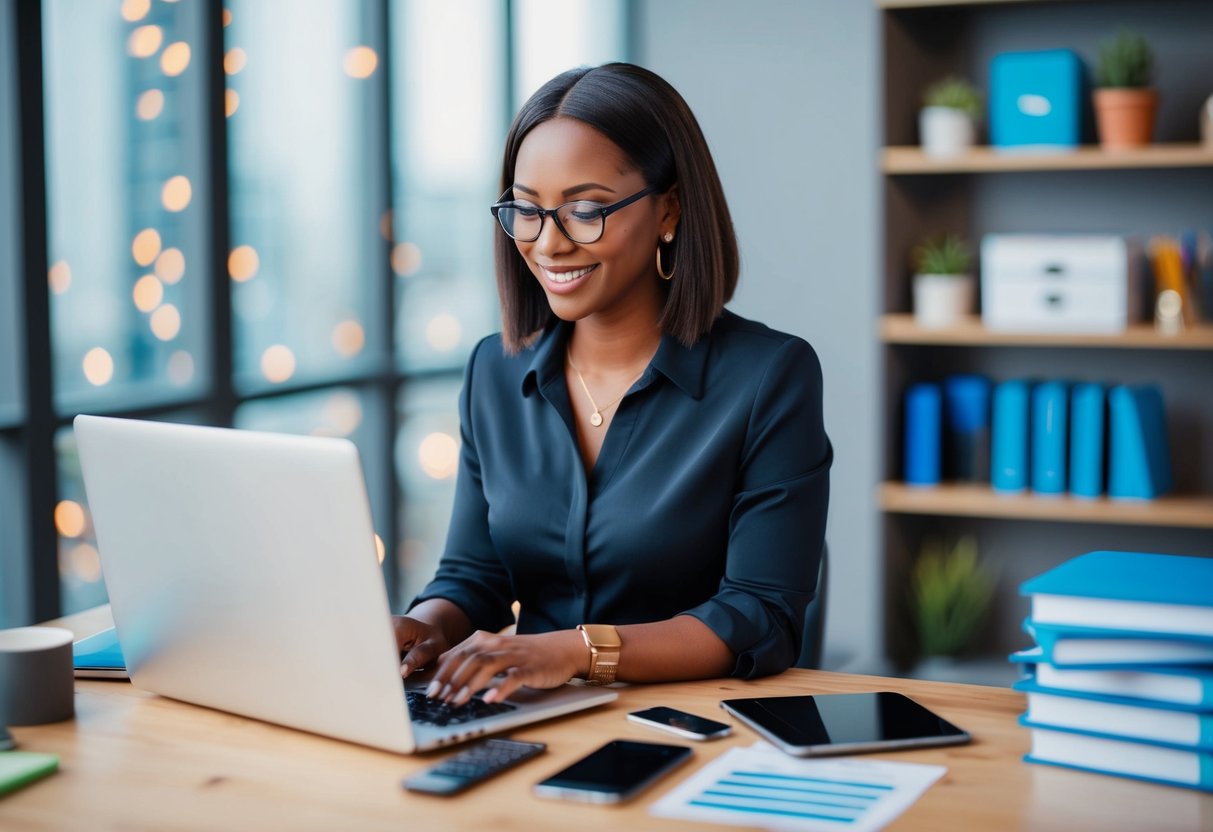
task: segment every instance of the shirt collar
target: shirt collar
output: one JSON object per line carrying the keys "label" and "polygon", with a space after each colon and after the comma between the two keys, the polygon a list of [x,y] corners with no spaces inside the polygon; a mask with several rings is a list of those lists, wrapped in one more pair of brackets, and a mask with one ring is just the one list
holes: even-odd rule
{"label": "shirt collar", "polygon": [[[712,335],[710,331],[689,348],[668,334],[663,335],[658,349],[651,362],[652,369],[662,374],[688,395],[697,400],[702,398],[707,361]],[[521,393],[528,397],[532,391],[543,388],[563,375],[565,346],[572,328],[571,323],[557,319],[541,333],[532,348],[531,360],[521,382]]]}

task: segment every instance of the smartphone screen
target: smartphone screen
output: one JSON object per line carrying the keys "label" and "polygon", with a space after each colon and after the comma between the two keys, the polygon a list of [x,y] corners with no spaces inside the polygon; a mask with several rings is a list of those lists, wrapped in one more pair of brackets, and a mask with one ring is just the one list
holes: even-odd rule
{"label": "smartphone screen", "polygon": [[628,713],[628,720],[673,733],[690,739],[701,740],[712,739],[725,736],[731,732],[731,727],[727,724],[708,719],[669,707],[661,706]]}
{"label": "smartphone screen", "polygon": [[892,692],[776,697],[730,700],[721,703],[724,708],[789,753],[801,756],[819,756],[916,747],[962,744],[971,740],[970,735],[906,696]]}
{"label": "smartphone screen", "polygon": [[619,740],[608,743],[534,787],[537,795],[600,803],[616,803],[630,798],[657,780],[664,774],[692,757],[691,748],[683,746]]}

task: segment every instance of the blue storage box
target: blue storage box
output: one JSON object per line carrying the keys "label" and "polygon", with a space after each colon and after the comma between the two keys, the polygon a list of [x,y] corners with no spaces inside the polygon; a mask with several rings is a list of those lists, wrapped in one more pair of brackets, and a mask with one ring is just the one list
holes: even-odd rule
{"label": "blue storage box", "polygon": [[993,146],[1001,148],[1074,148],[1080,144],[1083,82],[1081,61],[1073,51],[1061,49],[1044,51],[1002,53],[992,58],[990,74],[990,139]]}

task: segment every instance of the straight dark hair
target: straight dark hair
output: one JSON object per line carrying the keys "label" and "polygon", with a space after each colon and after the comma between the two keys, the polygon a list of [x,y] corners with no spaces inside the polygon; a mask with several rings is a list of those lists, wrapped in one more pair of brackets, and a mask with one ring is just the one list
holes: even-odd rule
{"label": "straight dark hair", "polygon": [[[734,293],[738,277],[739,257],[734,229],[717,171],[698,123],[684,99],[668,82],[649,70],[628,63],[610,63],[598,67],[574,69],[557,76],[540,88],[520,109],[507,136],[502,168],[501,190],[512,188],[517,157],[524,138],[539,124],[562,117],[578,120],[599,131],[616,144],[649,184],[662,193],[677,185],[681,212],[676,240],[661,249],[663,268],[677,270],[668,285],[659,327],[688,347],[708,331]],[[495,238],[496,274],[503,321],[503,339],[506,350],[515,354],[554,316],[543,292],[512,241],[498,225]]]}

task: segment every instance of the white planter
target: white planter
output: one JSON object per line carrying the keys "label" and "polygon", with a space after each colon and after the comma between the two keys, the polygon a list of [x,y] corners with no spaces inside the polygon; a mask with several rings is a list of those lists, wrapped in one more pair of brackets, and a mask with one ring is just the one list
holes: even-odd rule
{"label": "white planter", "polygon": [[973,306],[974,282],[970,275],[916,274],[913,279],[913,302],[915,321],[920,327],[937,329],[952,326],[971,313]]}
{"label": "white planter", "polygon": [[963,111],[947,107],[931,106],[922,109],[919,114],[919,125],[921,148],[926,155],[937,158],[947,158],[961,155],[974,145],[976,130],[973,120]]}
{"label": "white planter", "polygon": [[1201,121],[1201,131],[1203,144],[1208,149],[1213,150],[1213,94],[1206,101],[1201,109],[1202,114]]}

